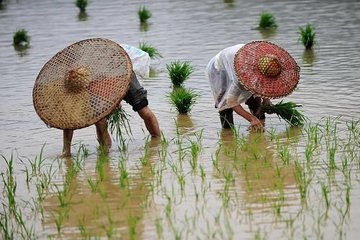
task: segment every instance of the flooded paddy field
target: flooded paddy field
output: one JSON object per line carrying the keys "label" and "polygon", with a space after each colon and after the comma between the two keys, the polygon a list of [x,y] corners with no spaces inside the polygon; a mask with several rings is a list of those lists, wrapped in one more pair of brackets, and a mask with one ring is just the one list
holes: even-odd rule
{"label": "flooded paddy field", "polygon": [[[359,233],[360,175],[360,109],[359,58],[360,36],[359,18],[360,3],[356,1],[279,1],[272,3],[260,0],[250,1],[127,1],[90,1],[85,14],[80,15],[73,1],[3,1],[0,11],[0,69],[1,73],[0,104],[0,173],[0,232],[2,239],[107,239],[356,239]],[[128,104],[122,104],[129,116],[132,133],[121,140],[114,138],[109,157],[99,153],[94,126],[75,131],[71,158],[60,158],[62,147],[62,131],[47,127],[36,114],[32,102],[32,90],[37,74],[45,63],[60,50],[77,41],[94,37],[101,37],[136,46],[143,40],[157,48],[162,57],[151,61],[151,78],[139,79],[148,92],[150,106],[158,118],[162,132],[162,138],[151,140],[141,120]],[[289,51],[301,68],[301,77],[297,90],[283,100],[297,102],[309,120],[303,127],[294,128],[274,115],[268,115],[264,134],[247,132],[248,122],[239,118],[235,119],[236,131],[222,130],[205,74],[205,67],[209,60],[222,49],[231,45],[260,39],[272,41]],[[168,95],[173,89],[165,65],[175,60],[190,61],[196,69],[184,84],[200,94],[189,115],[179,115],[169,102]],[[314,25],[317,43],[312,51],[306,51],[299,41],[299,29],[309,23]],[[272,12],[276,18],[279,27],[274,31],[260,31],[255,29],[262,11]],[[31,38],[29,48],[20,50],[11,45],[15,30],[25,28]],[[140,24],[137,13],[139,7],[144,5],[153,13],[146,26]]]}

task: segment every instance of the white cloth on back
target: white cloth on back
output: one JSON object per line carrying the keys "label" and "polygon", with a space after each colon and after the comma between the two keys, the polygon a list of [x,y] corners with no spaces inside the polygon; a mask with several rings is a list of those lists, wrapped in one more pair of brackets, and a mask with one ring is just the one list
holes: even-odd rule
{"label": "white cloth on back", "polygon": [[206,74],[208,78],[215,102],[215,105],[218,109],[220,111],[234,107],[243,103],[247,101],[252,95],[252,93],[248,91],[242,86],[237,77],[235,73],[234,66],[234,57],[236,53],[244,44],[239,44],[224,49],[221,51],[214,57],[210,60],[206,68]]}
{"label": "white cloth on back", "polygon": [[140,49],[130,45],[124,44],[120,44],[120,46],[124,48],[132,62],[133,70],[137,76],[139,76],[143,78],[149,78],[150,66],[150,57],[148,53]]}

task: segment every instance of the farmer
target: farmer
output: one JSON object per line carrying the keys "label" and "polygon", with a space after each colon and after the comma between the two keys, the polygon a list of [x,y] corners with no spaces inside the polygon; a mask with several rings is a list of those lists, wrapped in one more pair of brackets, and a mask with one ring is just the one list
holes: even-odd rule
{"label": "farmer", "polygon": [[[160,137],[160,130],[159,126],[158,121],[155,115],[151,110],[148,105],[147,92],[140,84],[137,78],[135,73],[133,71],[132,75],[132,79],[130,83],[130,86],[123,100],[124,100],[131,105],[133,110],[138,113],[143,120],[147,129],[152,137]],[[108,131],[107,122],[106,117],[95,123],[97,138],[100,145],[104,147],[107,153],[111,147],[112,140]],[[74,130],[70,129],[63,129],[63,157],[71,156],[71,143],[73,135]],[[121,107],[121,104],[118,105]]]}
{"label": "farmer", "polygon": [[123,47],[112,41],[106,39],[96,38],[77,42],[62,50],[46,63],[36,79],[33,91],[33,99],[35,110],[43,121],[49,126],[58,128],[63,130],[63,157],[71,156],[71,143],[74,130],[95,124],[98,142],[108,152],[111,146],[111,138],[108,131],[106,117],[116,108],[121,106],[120,102],[123,98],[143,120],[147,129],[152,137],[161,136],[157,118],[148,106],[147,91],[140,85],[133,68],[131,59]]}
{"label": "farmer", "polygon": [[[299,68],[294,59],[290,56],[288,52],[275,44],[265,41],[253,41],[246,44],[239,44],[224,49],[210,60],[206,68],[206,72],[215,101],[215,106],[219,112],[221,124],[223,128],[230,128],[234,125],[233,118],[234,111],[243,118],[250,122],[250,130],[262,131],[265,124],[265,115],[262,106],[271,104],[270,99],[283,97],[288,95],[294,90],[298,83],[299,79]],[[250,112],[246,111],[241,104],[248,105]]]}

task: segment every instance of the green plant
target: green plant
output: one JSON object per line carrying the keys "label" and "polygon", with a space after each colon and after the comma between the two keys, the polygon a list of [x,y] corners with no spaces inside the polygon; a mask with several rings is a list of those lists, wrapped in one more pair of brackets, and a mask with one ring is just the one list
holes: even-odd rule
{"label": "green plant", "polygon": [[179,114],[188,114],[191,110],[192,106],[196,103],[196,101],[199,96],[200,95],[191,90],[183,88],[175,88],[171,93],[169,97],[170,98],[170,102],[177,110]]}
{"label": "green plant", "polygon": [[303,126],[306,120],[305,116],[299,111],[298,112],[297,108],[302,106],[293,102],[285,102],[281,101],[278,103],[273,105],[273,104],[263,106],[263,110],[267,113],[274,113],[278,115],[279,117],[283,119],[292,126]]}
{"label": "green plant", "polygon": [[88,0],[76,0],[75,5],[76,3],[76,5],[80,10],[81,12],[85,12],[86,10],[86,8],[88,4]]}
{"label": "green plant", "polygon": [[158,58],[162,57],[156,48],[155,48],[149,44],[145,42],[140,42],[139,45],[139,49],[140,49],[148,53],[151,59]]}
{"label": "green plant", "polygon": [[189,78],[190,74],[192,74],[194,70],[194,67],[188,62],[187,61],[183,62],[177,60],[173,62],[170,62],[172,63],[166,65],[166,67],[168,71],[169,76],[174,86],[177,87],[181,86],[184,82],[186,80]]}
{"label": "green plant", "polygon": [[15,33],[13,37],[13,44],[16,46],[28,46],[30,43],[30,38],[28,34],[27,30],[23,29],[18,29]]}
{"label": "green plant", "polygon": [[140,23],[146,23],[147,21],[152,15],[150,11],[151,10],[148,10],[145,6],[141,6],[138,10],[138,14],[140,21]]}
{"label": "green plant", "polygon": [[[125,133],[129,136],[132,134],[129,122],[129,115],[120,107],[116,107],[107,117],[107,121],[108,127],[111,133],[111,134],[115,134],[117,140],[122,140],[124,139],[123,134]],[[124,128],[124,130],[121,129]]]}
{"label": "green plant", "polygon": [[300,36],[299,39],[306,49],[312,49],[315,43],[315,38],[316,34],[312,25],[311,24],[308,24],[304,27],[299,27],[299,32]]}
{"label": "green plant", "polygon": [[276,20],[274,16],[271,13],[267,12],[262,12],[260,15],[259,28],[263,29],[276,28],[277,28]]}

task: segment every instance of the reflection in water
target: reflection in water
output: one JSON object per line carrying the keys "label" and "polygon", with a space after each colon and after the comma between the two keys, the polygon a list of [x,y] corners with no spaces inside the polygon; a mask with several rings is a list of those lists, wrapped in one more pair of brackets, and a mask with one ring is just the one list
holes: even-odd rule
{"label": "reflection in water", "polygon": [[[264,210],[269,208],[272,203],[285,200],[284,197],[286,188],[292,188],[295,184],[295,180],[291,163],[284,163],[279,160],[274,151],[276,147],[269,141],[267,136],[263,133],[251,133],[247,136],[241,137],[236,135],[230,130],[222,130],[221,137],[217,151],[220,166],[222,167],[224,172],[233,172],[236,178],[240,180],[235,183],[235,187],[240,188],[244,195],[242,198],[247,205]],[[287,136],[294,134],[291,138],[292,142],[301,131],[288,131],[284,134]],[[280,139],[283,134],[276,136]],[[257,205],[261,203],[264,205]]]}
{"label": "reflection in water", "polygon": [[305,49],[303,53],[302,57],[304,64],[311,66],[312,66],[313,62],[315,61],[316,57],[315,53],[313,49]]}
{"label": "reflection in water", "polygon": [[31,48],[27,45],[23,46],[24,45],[14,45],[14,49],[15,49],[18,55],[22,57],[28,55],[28,49]]}
{"label": "reflection in water", "polygon": [[266,29],[260,28],[259,28],[258,29],[261,34],[263,39],[265,40],[269,40],[275,37],[277,33],[277,30],[273,28]]}
{"label": "reflection in water", "polygon": [[176,124],[177,128],[180,135],[185,135],[192,132],[194,129],[194,125],[190,116],[188,115],[183,114],[179,114],[177,115]]}
{"label": "reflection in water", "polygon": [[151,193],[150,187],[153,176],[152,165],[157,152],[157,147],[160,141],[159,139],[154,139],[145,144],[147,161],[142,160],[141,166],[135,174],[130,177],[126,165],[127,159],[118,159],[118,172],[111,168],[111,159],[105,156],[99,156],[96,162],[96,178],[90,176],[85,179],[81,178],[78,171],[76,171],[76,161],[72,159],[66,159],[67,170],[64,183],[62,190],[45,199],[44,204],[45,217],[44,224],[53,235],[57,232],[53,230],[55,225],[61,233],[61,236],[65,238],[84,237],[106,236],[110,238],[116,236],[125,239],[140,239],[144,229],[145,222],[143,222],[145,211],[144,206],[148,206]]}
{"label": "reflection in water", "polygon": [[146,22],[142,23],[140,23],[139,30],[142,32],[147,32],[149,29],[150,24]]}
{"label": "reflection in water", "polygon": [[81,21],[86,21],[88,19],[88,15],[86,11],[80,11],[78,15],[78,20]]}
{"label": "reflection in water", "polygon": [[224,2],[226,5],[226,6],[230,8],[235,7],[235,3],[234,5],[235,0],[224,0]]}

